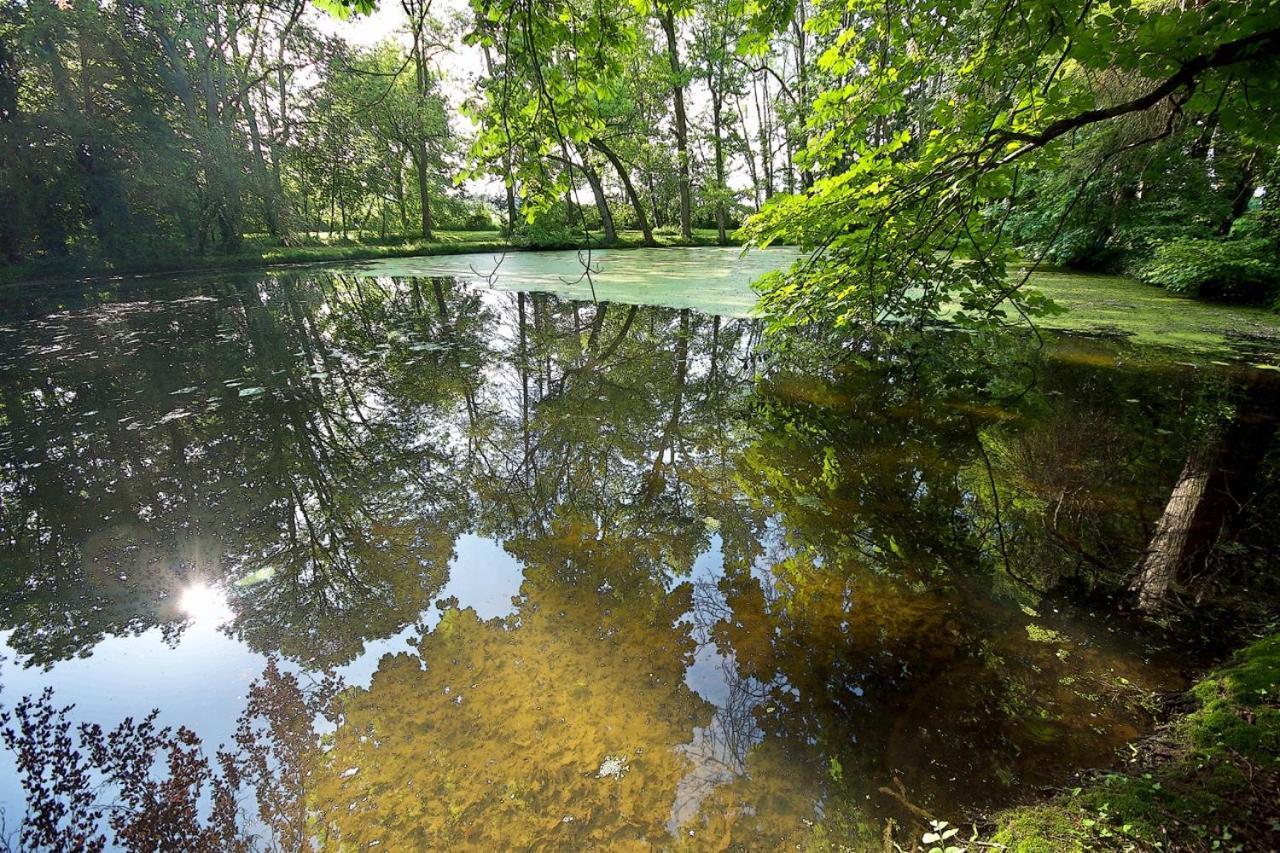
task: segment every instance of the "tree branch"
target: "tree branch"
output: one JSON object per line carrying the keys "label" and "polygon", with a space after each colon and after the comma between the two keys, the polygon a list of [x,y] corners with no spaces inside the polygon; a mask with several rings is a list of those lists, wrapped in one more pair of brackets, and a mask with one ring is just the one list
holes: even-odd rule
{"label": "tree branch", "polygon": [[1109,107],[1092,109],[1053,122],[1038,133],[1019,132],[1000,130],[993,132],[997,139],[1027,143],[999,161],[1001,166],[1038,147],[1042,147],[1060,136],[1082,127],[1131,113],[1145,111],[1184,87],[1194,87],[1201,75],[1208,71],[1229,66],[1280,50],[1280,28],[1272,28],[1219,46],[1210,52],[1196,56],[1182,64],[1178,71],[1141,96]]}

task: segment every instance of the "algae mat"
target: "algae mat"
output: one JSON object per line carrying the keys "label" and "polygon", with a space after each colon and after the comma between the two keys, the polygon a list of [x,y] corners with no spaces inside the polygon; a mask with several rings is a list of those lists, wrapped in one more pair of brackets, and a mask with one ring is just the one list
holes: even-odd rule
{"label": "algae mat", "polygon": [[[744,318],[757,313],[753,283],[765,273],[788,266],[801,254],[790,247],[748,251],[737,247],[674,248],[593,250],[589,255],[574,250],[467,254],[388,259],[360,263],[356,268],[369,276],[459,278],[504,291],[544,291],[572,299],[590,300],[592,296],[603,301],[697,309],[703,313]],[[1064,311],[1038,320],[1042,328],[1078,333],[1123,337],[1137,344],[1162,346],[1203,355],[1243,355],[1264,363],[1275,362],[1280,351],[1280,315],[1262,309],[1209,303],[1175,295],[1121,276],[1044,271],[1033,274],[1029,284],[1052,298]],[[591,265],[590,283],[584,275],[585,263]]]}
{"label": "algae mat", "polygon": [[[750,285],[763,274],[789,265],[799,254],[793,249],[744,250],[739,247],[608,249],[592,250],[589,255],[575,250],[468,254],[389,259],[358,264],[358,269],[372,276],[409,277],[456,277],[506,291],[547,291],[571,299],[592,300],[592,286],[596,300],[695,309],[704,313],[732,317],[752,317],[757,296]],[[584,273],[588,262],[591,270],[590,283]]]}

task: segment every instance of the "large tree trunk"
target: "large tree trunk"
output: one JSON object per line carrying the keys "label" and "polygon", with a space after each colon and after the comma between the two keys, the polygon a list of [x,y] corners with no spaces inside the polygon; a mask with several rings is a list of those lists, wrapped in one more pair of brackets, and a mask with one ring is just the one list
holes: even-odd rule
{"label": "large tree trunk", "polygon": [[764,193],[763,201],[767,201],[774,195],[774,153],[772,119],[772,108],[768,77],[762,74],[760,82],[763,89],[762,98],[757,101],[757,114],[759,118],[759,130],[760,140],[759,145],[764,177]]}
{"label": "large tree trunk", "polygon": [[643,201],[633,185],[628,172],[618,155],[602,140],[596,140],[593,144],[596,149],[603,153],[618,174],[637,219],[638,225],[643,235],[643,243],[646,247],[656,245],[651,227],[646,214]]}
{"label": "large tree trunk", "polygon": [[409,232],[409,220],[407,210],[403,171],[404,171],[403,155],[400,156],[395,173],[395,194],[399,215],[401,232],[402,236],[407,236]]}
{"label": "large tree trunk", "polygon": [[284,240],[288,237],[281,212],[283,199],[273,179],[271,170],[267,160],[260,127],[252,101],[252,92],[248,92],[243,99],[242,106],[249,131],[253,161],[254,181],[268,231],[272,236]]}
{"label": "large tree trunk", "polygon": [[[506,231],[508,235],[515,233],[517,217],[516,197],[514,184],[512,180],[508,179],[505,185],[507,215],[506,224]],[[510,171],[509,164],[508,171]]]}
{"label": "large tree trunk", "polygon": [[417,172],[418,184],[421,206],[421,230],[424,240],[429,241],[434,240],[433,229],[433,224],[430,206],[429,187],[429,182],[426,170],[426,148],[425,141],[418,140],[413,158]]}
{"label": "large tree trunk", "polygon": [[1139,563],[1137,575],[1132,585],[1141,609],[1150,611],[1160,608],[1165,602],[1171,588],[1179,578],[1188,559],[1192,544],[1192,532],[1212,471],[1212,458],[1217,455],[1204,450],[1196,450],[1187,460],[1157,525],[1156,531]]}
{"label": "large tree trunk", "polygon": [[[415,69],[415,81],[420,110],[427,103],[431,90],[431,72],[422,42],[430,11],[430,1],[401,0],[401,6],[409,20],[413,38],[411,54]],[[418,171],[418,184],[421,206],[421,229],[424,240],[429,241],[434,240],[429,191],[427,144],[419,128],[411,153]]]}
{"label": "large tree trunk", "polygon": [[[517,215],[510,140],[508,137],[506,150],[503,155],[503,174],[506,202],[506,233],[509,235],[514,233],[516,226],[516,219]],[[482,43],[482,50],[487,73],[491,78],[495,76],[491,50],[487,43]],[[477,26],[482,29],[485,24],[481,17],[477,17]]]}
{"label": "large tree trunk", "polygon": [[726,211],[723,196],[726,190],[725,181],[725,162],[722,135],[722,95],[713,92],[712,102],[714,145],[714,153],[717,187],[716,209],[717,239],[718,245],[727,245]]}
{"label": "large tree trunk", "polygon": [[761,207],[760,191],[761,187],[761,179],[747,122],[747,111],[743,107],[741,95],[735,98],[745,159],[752,188],[754,210],[758,212]]}
{"label": "large tree trunk", "polygon": [[660,228],[664,227],[665,223],[665,215],[662,204],[659,198],[653,172],[650,168],[645,170],[646,187],[649,194],[651,207],[654,213],[654,221],[655,227]]}
{"label": "large tree trunk", "polygon": [[668,3],[658,16],[666,37],[667,54],[672,79],[679,176],[680,214],[680,225],[682,237],[687,240],[692,240],[691,215],[691,169],[688,139],[688,130],[684,99],[684,88],[678,48],[675,15],[672,6]]}
{"label": "large tree trunk", "polygon": [[1255,377],[1239,397],[1237,416],[1227,425],[1216,445],[1196,450],[1189,456],[1163,512],[1149,546],[1139,562],[1132,587],[1137,595],[1139,607],[1148,611],[1163,607],[1173,586],[1189,583],[1210,557],[1215,542],[1237,536],[1248,514],[1241,511],[1259,490],[1259,473],[1277,435],[1277,398],[1280,388],[1271,379]]}
{"label": "large tree trunk", "polygon": [[[797,71],[796,126],[799,132],[797,150],[807,147],[808,142],[807,125],[810,100],[808,74],[809,69],[807,48],[808,44],[807,15],[805,0],[800,0],[796,6],[796,16],[792,23],[795,48],[795,59]],[[801,171],[802,188],[808,189],[814,184],[813,172],[806,168]]]}
{"label": "large tree trunk", "polygon": [[1254,172],[1258,156],[1256,151],[1242,167],[1239,177],[1232,188],[1230,209],[1227,217],[1219,226],[1218,233],[1223,236],[1228,235],[1235,221],[1245,214],[1255,191]]}

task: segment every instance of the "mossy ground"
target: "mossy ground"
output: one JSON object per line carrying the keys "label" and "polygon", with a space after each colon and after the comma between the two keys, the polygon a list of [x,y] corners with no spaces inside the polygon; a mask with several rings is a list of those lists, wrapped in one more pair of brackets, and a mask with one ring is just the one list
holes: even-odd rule
{"label": "mossy ground", "polygon": [[1280,634],[1241,650],[1232,662],[1200,681],[1190,693],[1196,708],[1170,723],[1137,747],[1130,770],[1102,775],[1048,803],[1012,809],[997,816],[995,828],[983,841],[1020,853],[1045,853],[1076,850],[1210,850],[1247,851],[1280,849]]}

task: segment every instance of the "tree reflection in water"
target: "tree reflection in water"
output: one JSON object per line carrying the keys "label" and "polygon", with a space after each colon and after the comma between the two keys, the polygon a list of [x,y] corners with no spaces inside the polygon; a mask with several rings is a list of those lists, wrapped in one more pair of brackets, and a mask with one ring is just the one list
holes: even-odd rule
{"label": "tree reflection in water", "polygon": [[[194,733],[143,720],[106,734],[58,711],[54,695],[28,701],[7,694],[6,739],[27,789],[23,843],[224,848],[333,846],[754,846],[802,838],[810,822],[849,803],[863,827],[903,812],[881,789],[897,777],[915,800],[941,813],[1007,801],[1018,785],[1049,783],[1104,756],[1147,724],[1143,698],[1180,680],[1138,628],[1101,624],[1127,585],[1191,445],[1242,405],[1231,376],[1159,366],[1121,366],[1108,345],[1067,340],[1030,367],[1014,343],[937,340],[930,353],[774,354],[762,362],[757,323],[679,310],[561,302],[547,295],[485,292],[442,280],[295,273],[148,286],[10,324],[0,348],[4,493],[0,623],[20,664],[47,668],[56,687],[60,661],[91,654],[105,639],[160,631],[175,645],[203,618],[269,660],[242,707],[234,741],[213,752]],[[458,574],[477,570],[455,547],[463,533],[500,542],[522,573],[510,613],[486,621],[464,600],[436,600]],[[367,684],[336,675],[395,636],[409,642],[381,659]]]}

